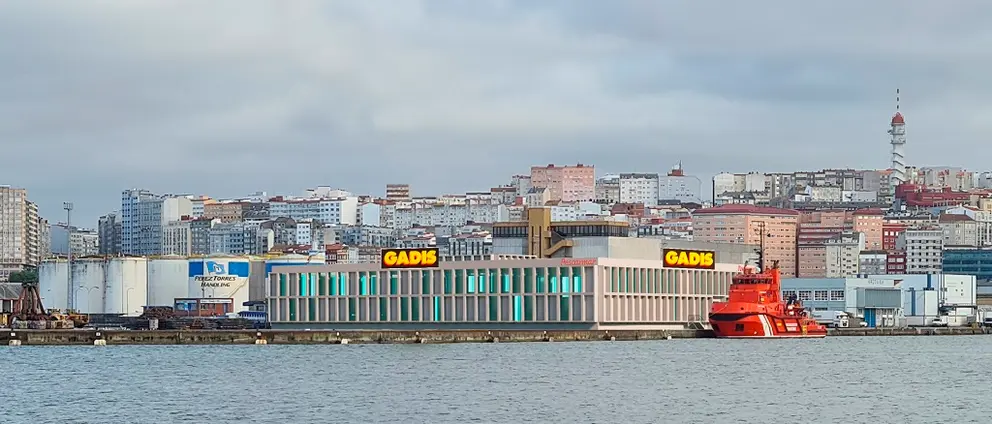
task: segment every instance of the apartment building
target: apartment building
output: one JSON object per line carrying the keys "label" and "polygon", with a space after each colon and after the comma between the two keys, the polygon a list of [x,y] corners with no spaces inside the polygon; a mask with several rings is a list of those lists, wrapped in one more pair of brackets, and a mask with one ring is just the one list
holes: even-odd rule
{"label": "apartment building", "polygon": [[548,189],[552,200],[558,200],[567,202],[584,201],[595,201],[595,168],[591,165],[584,165],[580,163],[574,166],[558,166],[552,165],[531,167],[530,179],[531,187]]}
{"label": "apartment building", "polygon": [[184,216],[192,216],[192,200],[186,196],[157,195],[146,190],[136,189],[130,189],[122,192],[122,199],[120,215],[121,219],[121,253],[133,255],[162,255],[162,239],[163,229],[168,223],[179,220]]}
{"label": "apartment building", "polygon": [[655,206],[658,204],[659,186],[659,175],[656,173],[621,173],[618,178],[619,184],[619,203],[638,203],[650,206]]}
{"label": "apartment building", "polygon": [[98,253],[102,255],[110,255],[115,256],[121,253],[121,239],[122,223],[117,213],[110,213],[100,217],[98,221],[98,228],[97,230],[99,239],[98,242],[99,249]]}
{"label": "apartment building", "polygon": [[772,261],[778,261],[783,277],[795,277],[797,269],[797,236],[799,212],[793,210],[747,205],[724,205],[711,208],[699,209],[692,213],[693,241],[757,245],[763,242],[765,247],[764,256],[767,265],[771,265]]}
{"label": "apartment building", "polygon": [[41,258],[40,221],[37,205],[28,200],[27,190],[5,186],[0,186],[0,282],[7,281],[10,274],[14,272],[20,271],[29,266],[37,266]]}
{"label": "apartment building", "polygon": [[940,228],[935,226],[915,228],[908,229],[899,235],[897,242],[897,249],[905,252],[906,274],[926,274],[939,273],[942,268],[942,258],[944,234]]}

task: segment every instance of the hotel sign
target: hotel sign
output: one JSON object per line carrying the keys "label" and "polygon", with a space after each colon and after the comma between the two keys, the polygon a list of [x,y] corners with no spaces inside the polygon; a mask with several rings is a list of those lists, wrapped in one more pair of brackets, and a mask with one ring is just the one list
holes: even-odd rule
{"label": "hotel sign", "polygon": [[663,249],[663,262],[665,267],[670,268],[699,269],[715,269],[715,251],[688,250],[680,249]]}
{"label": "hotel sign", "polygon": [[411,248],[409,249],[382,249],[381,267],[385,269],[408,268],[430,268],[439,266],[438,253],[438,248]]}

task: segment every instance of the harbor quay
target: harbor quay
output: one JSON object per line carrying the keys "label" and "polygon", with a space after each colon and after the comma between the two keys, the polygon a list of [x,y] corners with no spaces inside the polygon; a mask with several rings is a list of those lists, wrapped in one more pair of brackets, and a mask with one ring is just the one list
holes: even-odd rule
{"label": "harbor quay", "polygon": [[[377,330],[349,331],[321,330],[315,331],[291,330],[94,330],[5,330],[0,333],[0,346],[124,345],[269,345],[368,344],[484,343],[598,341],[619,341],[694,339],[714,338],[712,330],[454,330],[389,331]],[[915,328],[831,329],[828,336],[910,336],[975,335],[989,334],[989,329],[966,327],[941,327],[937,328]]]}

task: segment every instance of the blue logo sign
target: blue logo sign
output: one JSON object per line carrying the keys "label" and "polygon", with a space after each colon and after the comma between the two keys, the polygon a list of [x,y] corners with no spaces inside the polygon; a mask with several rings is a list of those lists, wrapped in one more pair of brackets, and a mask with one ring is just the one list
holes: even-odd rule
{"label": "blue logo sign", "polygon": [[209,262],[205,262],[205,273],[208,275],[227,275],[227,273],[224,264],[211,261],[207,261]]}

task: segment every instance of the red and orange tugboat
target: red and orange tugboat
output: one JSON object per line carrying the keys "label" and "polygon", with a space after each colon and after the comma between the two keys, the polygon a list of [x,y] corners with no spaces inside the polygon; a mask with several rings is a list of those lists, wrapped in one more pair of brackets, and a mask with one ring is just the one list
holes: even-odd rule
{"label": "red and orange tugboat", "polygon": [[795,297],[785,300],[781,299],[780,274],[776,260],[770,269],[757,273],[745,266],[742,272],[734,276],[726,301],[713,303],[709,317],[709,322],[717,338],[821,338],[827,336],[827,328],[817,322]]}

